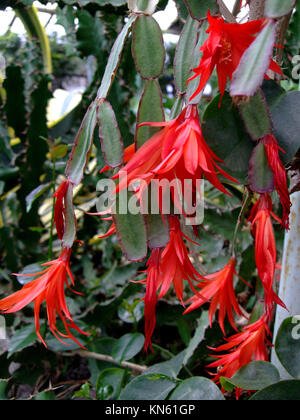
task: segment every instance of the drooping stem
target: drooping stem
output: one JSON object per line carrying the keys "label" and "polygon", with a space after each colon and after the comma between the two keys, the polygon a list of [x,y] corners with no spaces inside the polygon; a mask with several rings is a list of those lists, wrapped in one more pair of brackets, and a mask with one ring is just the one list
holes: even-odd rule
{"label": "drooping stem", "polygon": [[235,258],[236,254],[236,249],[237,237],[239,229],[243,221],[244,216],[251,202],[252,198],[252,194],[249,188],[247,186],[245,189],[245,193],[240,213],[238,217],[238,218],[235,229],[232,242],[232,254]]}

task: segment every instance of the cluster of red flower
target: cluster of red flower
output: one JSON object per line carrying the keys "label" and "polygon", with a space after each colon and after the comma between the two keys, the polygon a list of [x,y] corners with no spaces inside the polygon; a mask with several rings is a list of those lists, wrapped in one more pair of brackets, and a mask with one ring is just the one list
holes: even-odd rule
{"label": "cluster of red flower", "polygon": [[[164,249],[153,249],[147,264],[146,279],[141,282],[146,283],[145,306],[145,349],[151,344],[151,339],[155,326],[155,309],[158,299],[163,297],[173,284],[178,299],[184,304],[183,292],[185,279],[195,295],[185,303],[190,304],[185,313],[195,310],[205,303],[210,303],[209,316],[211,324],[215,313],[219,310],[218,318],[220,327],[225,335],[224,322],[226,315],[232,327],[238,332],[234,320],[234,315],[243,316],[234,289],[234,276],[238,276],[236,269],[236,260],[234,255],[223,269],[213,274],[203,276],[198,273],[191,262],[188,250],[178,216],[170,215],[164,219],[169,223],[170,240]],[[143,123],[155,127],[159,126],[164,127],[136,151],[132,145],[125,152],[125,165],[121,170],[127,174],[126,183],[120,178],[116,193],[123,189],[128,188],[133,180],[141,177],[148,185],[152,179],[191,179],[195,189],[197,180],[204,177],[216,188],[224,193],[229,194],[219,179],[219,175],[230,182],[237,182],[220,167],[221,161],[206,144],[202,134],[197,105],[188,104],[178,117],[166,123]],[[213,350],[226,353],[216,356],[217,360],[210,364],[210,368],[221,367],[214,379],[218,380],[222,376],[231,377],[236,371],[254,358],[258,360],[267,360],[266,338],[270,333],[268,327],[274,303],[285,306],[273,290],[273,284],[276,262],[276,249],[271,217],[279,220],[272,211],[272,202],[269,194],[262,194],[252,210],[249,219],[255,239],[255,257],[258,274],[265,291],[265,312],[257,322],[247,326],[239,333],[228,338],[226,344]],[[61,255],[58,259],[47,264],[46,270],[35,274],[41,276],[24,286],[21,290],[0,301],[0,310],[9,313],[18,311],[31,302],[35,302],[36,329],[39,337],[43,341],[39,333],[39,311],[42,301],[46,301],[48,318],[51,331],[59,338],[58,334],[76,340],[70,332],[70,328],[78,329],[72,320],[64,299],[64,284],[68,285],[68,275],[73,283],[69,265],[70,249],[64,248]],[[199,67],[195,68],[193,78],[200,76],[199,86],[193,97],[202,91],[216,66],[221,94],[223,95],[228,78],[232,80],[233,74],[240,62],[242,56],[267,22],[263,19],[242,24],[234,23],[227,23],[220,17],[213,17],[208,13],[209,37],[200,49],[203,53]],[[286,173],[278,153],[279,148],[275,138],[270,134],[260,140],[264,144],[269,166],[274,175],[274,183],[280,196],[284,211],[281,223],[287,229],[290,206]],[[65,181],[56,192],[55,221],[59,237],[63,238],[65,207],[64,201],[70,181]],[[63,322],[67,333],[60,333],[56,327],[56,317],[57,313]],[[275,62],[270,60],[270,69],[281,74],[281,70]],[[114,224],[104,237],[116,232]],[[143,191],[135,190],[140,199]]]}

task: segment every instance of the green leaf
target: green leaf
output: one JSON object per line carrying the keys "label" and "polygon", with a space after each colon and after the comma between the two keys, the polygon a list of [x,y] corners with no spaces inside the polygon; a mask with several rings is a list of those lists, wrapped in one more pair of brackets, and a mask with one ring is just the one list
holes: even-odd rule
{"label": "green leaf", "polygon": [[99,374],[96,385],[96,395],[98,396],[101,391],[104,387],[111,386],[112,388],[112,392],[109,397],[110,400],[116,400],[118,397],[120,393],[126,372],[124,369],[116,368],[109,368],[104,370]]}
{"label": "green leaf", "polygon": [[198,324],[193,336],[186,350],[185,349],[184,365],[186,365],[194,353],[196,349],[203,340],[205,335],[205,332],[209,325],[209,322],[208,311],[203,311],[199,320],[198,319]]}
{"label": "green leaf", "polygon": [[184,350],[177,355],[173,357],[169,360],[165,362],[158,363],[154,365],[147,369],[143,375],[147,375],[151,373],[153,374],[155,373],[161,375],[165,375],[171,377],[175,379],[178,375],[184,364],[184,360],[186,355],[186,353]]}
{"label": "green leaf", "polygon": [[140,352],[144,345],[145,338],[144,338],[143,334],[139,333],[130,333],[123,336],[119,339],[117,341],[114,345],[112,351],[112,357],[118,362],[120,362],[132,359],[135,356]]}
{"label": "green leaf", "polygon": [[147,214],[146,217],[147,228],[148,238],[148,245],[150,249],[160,248],[164,248],[168,243],[170,239],[168,222],[166,217],[164,221],[160,214]]}
{"label": "green leaf", "polygon": [[295,317],[289,317],[283,321],[279,329],[276,337],[275,346],[275,350],[278,358],[284,367],[290,374],[292,376],[297,379],[300,379],[300,344],[299,329],[299,318]]}
{"label": "green leaf", "polygon": [[137,117],[136,144],[137,148],[141,147],[141,146],[157,132],[162,129],[148,126],[144,126],[139,128],[137,126],[143,122],[160,122],[165,120],[162,99],[162,94],[160,86],[157,80],[150,80],[145,82],[145,84],[141,99],[139,105]]}
{"label": "green leaf", "polygon": [[168,400],[195,400],[199,401],[208,400],[225,400],[224,396],[215,383],[208,379],[204,377],[196,377],[198,376],[184,380],[184,381],[173,391]]}
{"label": "green leaf", "polygon": [[115,115],[113,109],[108,101],[104,101],[99,104],[97,111],[97,119],[99,127],[99,135],[101,142],[101,146],[105,161],[111,168],[115,168],[120,166],[123,162],[123,154],[124,156],[123,144],[120,132]]}
{"label": "green leaf", "polygon": [[37,339],[34,322],[33,324],[28,325],[15,332],[10,341],[8,351],[8,356],[6,357],[10,358],[13,354],[22,350],[30,346],[36,342]]}
{"label": "green leaf", "polygon": [[300,146],[299,136],[300,128],[299,110],[300,108],[300,92],[292,91],[281,97],[281,99],[271,109],[271,115],[274,126],[274,133],[279,145],[286,153],[281,153],[281,158],[285,165],[290,162],[296,153]]}
{"label": "green leaf", "polygon": [[177,94],[182,94],[186,91],[187,87],[187,81],[190,75],[193,60],[194,50],[196,46],[197,38],[197,30],[200,24],[189,16],[187,19],[180,36],[176,49],[175,57],[174,62],[174,75]]}
{"label": "green leaf", "polygon": [[247,130],[253,140],[258,140],[262,138],[266,135],[272,133],[272,124],[271,122],[268,108],[261,90],[260,89],[257,93],[246,102],[241,104],[239,107],[240,112],[245,124]]}
{"label": "green leaf", "polygon": [[260,400],[277,401],[300,401],[300,380],[289,380],[287,381],[282,381],[272,385],[258,392],[253,396],[249,399],[256,401]]}
{"label": "green leaf", "polygon": [[204,311],[201,316],[198,322],[198,325],[195,331],[194,335],[190,341],[188,347],[184,350],[169,360],[165,362],[159,363],[152,366],[145,372],[146,374],[151,373],[156,373],[171,376],[176,379],[178,375],[182,368],[186,365],[196,349],[204,338],[205,333],[206,329],[209,325],[208,312]]}
{"label": "green leaf", "polygon": [[71,248],[75,240],[76,236],[76,232],[77,228],[76,223],[76,218],[74,210],[73,201],[73,185],[69,184],[67,192],[65,198],[65,212],[64,214],[65,218],[64,235],[62,239],[63,246],[67,248]]}
{"label": "green leaf", "polygon": [[279,18],[286,15],[291,11],[295,4],[295,0],[284,0],[286,1],[278,0],[266,0],[265,9],[265,16],[271,18]]}
{"label": "green leaf", "polygon": [[145,220],[142,213],[132,214],[128,208],[129,199],[135,199],[134,193],[128,192],[128,197],[126,197],[126,191],[121,191],[116,198],[115,214],[112,216],[116,227],[116,231],[120,245],[128,260],[137,262],[144,259],[147,255],[147,234]]}
{"label": "green leaf", "polygon": [[255,144],[251,139],[245,129],[238,111],[233,105],[229,95],[226,92],[222,99],[221,105],[219,108],[220,95],[214,98],[212,102],[207,107],[203,115],[203,135],[208,145],[218,157],[222,159],[225,163],[224,170],[235,177],[241,182],[247,182],[249,161]]}
{"label": "green leaf", "polygon": [[266,193],[274,191],[274,180],[273,173],[269,167],[268,162],[267,156],[265,151],[265,147],[263,142],[259,142],[253,151],[249,164],[249,169],[248,176],[249,184],[252,190],[259,193]]}
{"label": "green leaf", "polygon": [[228,382],[236,387],[241,388],[247,390],[260,390],[270,385],[279,381],[280,377],[279,373],[275,366],[270,363],[263,361],[254,361],[239,369],[236,373],[232,378],[223,378]]}
{"label": "green leaf", "polygon": [[52,183],[48,183],[46,184],[42,184],[33,190],[30,194],[26,196],[26,210],[28,213],[31,209],[32,205],[35,201],[37,199],[42,195],[50,188],[51,184]]}
{"label": "green leaf", "polygon": [[140,15],[135,22],[132,33],[132,54],[138,71],[143,79],[151,79],[158,78],[162,73],[164,69],[165,56],[165,52],[162,34],[160,27],[154,18],[150,16]]}
{"label": "green leaf", "polygon": [[217,14],[218,10],[217,1],[215,0],[201,0],[203,1],[195,0],[184,0],[191,16],[195,19],[200,20],[206,18],[209,9],[212,15]]}
{"label": "green leaf", "polygon": [[83,177],[93,139],[94,131],[96,124],[96,117],[97,101],[94,101],[89,107],[86,113],[74,142],[74,145],[72,149],[71,155],[66,168],[66,175],[69,179],[74,185],[79,185]]}
{"label": "green leaf", "polygon": [[270,65],[270,61],[272,56],[276,33],[277,24],[273,21],[269,21],[243,55],[238,66],[233,75],[230,91],[231,96],[253,96],[257,90],[262,85],[264,78],[264,76]]}
{"label": "green leaf", "polygon": [[161,378],[153,373],[148,375],[142,375],[132,380],[122,391],[120,395],[119,400],[150,400],[161,401],[165,399],[171,391],[175,388],[176,384],[172,379],[167,377]]}
{"label": "green leaf", "polygon": [[116,74],[117,69],[120,61],[122,51],[126,41],[129,32],[133,24],[137,18],[137,15],[132,15],[127,22],[118,36],[113,46],[109,57],[106,66],[104,75],[102,79],[100,87],[97,94],[97,98],[105,98],[107,97]]}

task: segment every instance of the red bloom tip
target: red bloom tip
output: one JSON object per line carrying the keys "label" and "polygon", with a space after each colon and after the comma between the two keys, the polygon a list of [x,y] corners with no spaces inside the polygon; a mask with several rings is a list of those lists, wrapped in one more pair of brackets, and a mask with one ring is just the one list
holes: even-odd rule
{"label": "red bloom tip", "polygon": [[[271,334],[266,323],[266,317],[264,314],[258,321],[243,328],[242,332],[232,336],[227,339],[227,343],[215,349],[216,352],[228,352],[221,355],[210,355],[218,360],[207,366],[210,368],[218,368],[218,371],[214,379],[217,383],[221,377],[225,377],[230,378],[242,367],[254,360],[268,361],[268,354],[266,346],[266,343],[270,344],[266,337]],[[240,390],[238,390],[238,395],[240,394]]]}
{"label": "red bloom tip", "polygon": [[268,133],[262,140],[264,144],[269,166],[273,173],[275,186],[280,198],[283,209],[282,225],[285,229],[289,229],[289,217],[291,205],[287,183],[287,176],[285,168],[280,158],[279,154],[279,150],[284,151],[279,147],[277,142],[274,136]]}
{"label": "red bloom tip", "polygon": [[[202,296],[196,289],[193,282],[199,282],[201,277],[194,267],[189,258],[188,251],[184,242],[183,237],[185,237],[181,231],[180,222],[177,216],[169,216],[170,236],[170,241],[163,251],[158,249],[153,250],[148,262],[146,285],[147,284],[145,299],[145,334],[146,338],[145,343],[145,350],[151,343],[151,339],[155,326],[155,309],[158,299],[163,297],[169,290],[173,283],[175,292],[182,305],[183,301],[184,279],[188,282],[193,292],[199,296]],[[204,302],[208,300],[203,297]]]}
{"label": "red bloom tip", "polygon": [[62,239],[64,235],[65,221],[65,213],[64,200],[67,193],[70,183],[68,180],[64,180],[58,188],[53,196],[56,199],[54,211],[54,222],[56,226],[57,232],[59,239]]}
{"label": "red bloom tip", "polygon": [[[70,329],[74,329],[82,334],[89,335],[82,331],[74,324],[66,303],[64,292],[65,285],[71,290],[68,280],[68,276],[74,286],[74,280],[69,266],[69,262],[71,253],[70,249],[65,248],[58,259],[42,264],[47,268],[41,272],[25,275],[30,276],[38,275],[39,277],[23,286],[22,289],[5,298],[0,301],[0,311],[4,313],[13,313],[22,309],[33,301],[35,304],[34,308],[36,332],[42,343],[46,346],[45,342],[41,336],[40,331],[39,314],[41,305],[45,300],[47,308],[47,313],[49,325],[51,332],[57,337],[59,341],[64,342],[60,337],[70,338],[81,347],[83,347],[77,339],[71,334]],[[62,333],[57,329],[56,322],[57,314],[64,325],[66,333]]]}
{"label": "red bloom tip", "polygon": [[212,326],[212,319],[219,307],[219,324],[222,331],[225,334],[224,322],[226,314],[232,327],[237,331],[234,321],[233,310],[238,316],[243,316],[236,298],[234,290],[234,275],[237,275],[235,268],[236,263],[235,258],[231,258],[228,264],[221,270],[213,274],[205,276],[203,281],[198,286],[201,290],[201,294],[206,300],[205,300],[197,295],[188,300],[191,304],[184,314],[188,313],[202,306],[208,300],[211,300],[209,314],[210,323]]}
{"label": "red bloom tip", "polygon": [[[159,126],[164,127],[161,131],[157,133],[139,148],[119,174],[115,175],[114,178],[120,177],[120,182],[116,189],[117,193],[133,183],[138,179],[144,180],[143,185],[136,190],[137,197],[141,199],[144,192],[147,187],[154,178],[156,181],[167,180],[171,182],[178,179],[183,187],[186,180],[192,180],[192,190],[197,191],[198,183],[196,182],[204,176],[216,188],[225,193],[229,194],[218,178],[219,173],[232,182],[238,182],[233,178],[221,169],[218,163],[222,162],[212,151],[206,143],[203,137],[197,107],[196,105],[188,105],[181,113],[178,117],[168,122],[154,123],[147,122],[140,125]],[[180,205],[178,198],[173,190],[172,194],[174,202],[176,206]],[[126,173],[127,177],[121,178],[121,173]],[[163,209],[163,203],[160,202],[160,208]]]}
{"label": "red bloom tip", "polygon": [[[209,10],[207,17],[210,26],[206,32],[210,34],[208,38],[200,49],[203,53],[199,66],[192,71],[196,74],[188,80],[188,82],[200,76],[199,86],[191,98],[192,99],[198,95],[203,90],[211,75],[215,67],[216,68],[221,94],[223,96],[228,78],[231,80],[234,72],[238,66],[244,53],[254,41],[255,37],[262,29],[266,21],[265,19],[256,20],[242,24],[236,23],[226,23],[222,17],[212,17]],[[271,59],[270,65],[270,69],[278,73],[282,74],[280,67]]]}
{"label": "red bloom tip", "polygon": [[278,220],[272,211],[272,202],[270,196],[267,194],[262,194],[250,213],[249,221],[252,223],[252,231],[255,238],[255,258],[257,270],[265,291],[265,300],[266,310],[269,316],[271,316],[273,306],[273,302],[285,307],[284,303],[280,299],[273,290],[273,284],[276,265],[276,246],[272,224],[271,215]]}
{"label": "red bloom tip", "polygon": [[158,298],[157,293],[159,283],[160,269],[161,257],[162,249],[154,249],[152,252],[147,264],[148,268],[147,268],[146,291],[144,299],[145,307],[144,313],[145,319],[145,340],[144,349],[146,352],[150,344],[151,350],[152,350],[151,338],[155,328],[156,321],[155,310]]}

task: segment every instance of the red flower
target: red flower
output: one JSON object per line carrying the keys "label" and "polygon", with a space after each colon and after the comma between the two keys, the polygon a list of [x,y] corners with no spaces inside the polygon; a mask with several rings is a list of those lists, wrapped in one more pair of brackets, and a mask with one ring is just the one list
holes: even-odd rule
{"label": "red flower", "polygon": [[157,294],[160,274],[160,269],[161,257],[162,249],[154,249],[152,252],[147,264],[148,268],[147,268],[146,291],[144,299],[145,307],[144,313],[145,321],[145,341],[144,348],[146,351],[150,344],[152,350],[151,339],[152,335],[154,331],[156,322],[155,310],[158,298]]}
{"label": "red flower", "polygon": [[[188,251],[183,238],[190,239],[185,236],[181,230],[180,222],[178,217],[171,216],[169,218],[170,240],[162,254],[160,267],[161,273],[159,283],[160,292],[159,293],[159,298],[162,298],[168,291],[173,282],[175,292],[178,298],[183,305],[183,293],[184,285],[183,281],[187,280],[191,288],[196,294],[200,295],[196,290],[193,284],[193,281],[200,282],[198,280],[202,278],[194,267],[190,260]],[[204,301],[208,301],[205,298]]]}
{"label": "red flower", "polygon": [[59,239],[62,239],[64,234],[65,220],[65,213],[64,200],[67,193],[70,182],[66,180],[61,183],[61,184],[53,196],[56,199],[54,211],[54,222],[56,226],[57,232]]}
{"label": "red flower", "polygon": [[[266,323],[266,318],[264,314],[258,321],[243,328],[242,332],[232,336],[226,340],[227,343],[213,350],[217,352],[229,352],[221,355],[210,355],[213,357],[219,359],[207,366],[210,368],[218,368],[218,372],[215,376],[214,380],[218,382],[221,377],[231,378],[239,369],[254,360],[268,361],[268,355],[266,346],[266,342],[271,345],[267,340],[267,336],[270,332]],[[240,395],[240,390],[237,390],[237,395]]]}
{"label": "red flower", "polygon": [[[215,67],[216,67],[220,90],[223,97],[228,77],[231,81],[234,72],[238,66],[243,55],[255,39],[255,35],[261,31],[266,21],[265,19],[256,20],[242,24],[236,23],[226,23],[222,17],[213,18],[208,10],[207,18],[210,25],[207,31],[210,34],[208,38],[200,49],[203,53],[199,66],[192,71],[196,74],[188,80],[189,81],[201,76],[198,88],[190,99],[192,99],[202,91],[209,79]],[[280,67],[272,59],[270,65],[270,69],[282,75]]]}
{"label": "red flower", "polygon": [[273,306],[273,301],[285,307],[284,303],[280,299],[273,290],[273,283],[276,265],[276,246],[272,224],[271,215],[277,220],[280,221],[272,211],[272,202],[270,196],[267,194],[262,194],[252,210],[249,219],[252,223],[253,233],[255,236],[255,258],[257,270],[265,291],[265,303],[267,312],[270,317]]}
{"label": "red flower", "polygon": [[152,123],[144,123],[140,125],[161,126],[165,127],[158,133],[157,133],[139,148],[122,170],[122,173],[126,173],[127,177],[122,179],[121,174],[117,174],[113,178],[120,177],[120,181],[117,187],[116,192],[128,187],[131,184],[138,179],[145,181],[145,185],[136,192],[140,198],[145,190],[147,185],[154,179],[158,180],[165,179],[171,181],[175,179],[180,180],[183,186],[185,180],[192,180],[194,188],[197,188],[197,180],[205,176],[209,182],[222,192],[228,193],[219,180],[217,175],[221,174],[230,181],[237,182],[236,180],[224,172],[216,162],[222,162],[211,150],[204,141],[202,135],[198,112],[196,105],[188,105],[177,118],[168,122]]}
{"label": "red flower", "polygon": [[238,316],[243,316],[236,298],[234,290],[234,275],[238,276],[235,269],[235,258],[231,258],[228,264],[221,270],[213,274],[205,276],[203,281],[198,286],[201,290],[201,294],[206,300],[206,301],[197,295],[188,300],[191,304],[184,314],[188,313],[202,306],[208,300],[211,300],[209,314],[210,323],[212,326],[212,320],[219,306],[219,324],[222,331],[225,335],[224,321],[227,312],[227,314],[229,321],[233,328],[237,330],[234,323],[233,309]]}
{"label": "red flower", "polygon": [[291,203],[288,190],[287,181],[287,176],[285,168],[280,158],[279,154],[279,150],[285,152],[279,147],[274,135],[268,134],[261,140],[264,144],[269,166],[272,171],[274,175],[274,181],[276,189],[280,197],[283,209],[282,224],[283,228],[289,229],[289,218]]}
{"label": "red flower", "polygon": [[[80,346],[82,346],[70,331],[70,328],[87,335],[76,326],[73,321],[67,306],[64,293],[65,284],[71,291],[68,280],[68,275],[74,286],[74,280],[69,266],[69,262],[71,251],[70,249],[65,248],[58,259],[42,264],[48,268],[38,273],[23,275],[26,276],[40,275],[38,278],[24,285],[22,289],[5,298],[0,301],[0,311],[4,313],[12,313],[21,310],[31,302],[35,303],[34,309],[36,332],[42,343],[46,346],[45,342],[41,336],[40,332],[39,315],[41,305],[45,300],[47,308],[47,313],[50,330],[57,337],[59,341],[64,342],[59,336],[72,339]],[[64,325],[66,333],[62,333],[57,329],[56,322],[57,314]]]}
{"label": "red flower", "polygon": [[[169,217],[170,235],[170,241],[163,251],[158,249],[153,251],[148,261],[147,276],[145,280],[140,281],[140,283],[147,283],[146,294],[144,299],[145,303],[145,350],[151,343],[151,339],[155,326],[155,309],[158,299],[164,297],[173,283],[175,292],[178,298],[183,305],[184,280],[187,280],[194,293],[200,295],[195,288],[193,282],[198,282],[201,277],[192,264],[189,258],[188,251],[184,242],[183,238],[186,237],[181,231],[179,218],[175,216]],[[208,301],[203,297],[204,302]]]}

